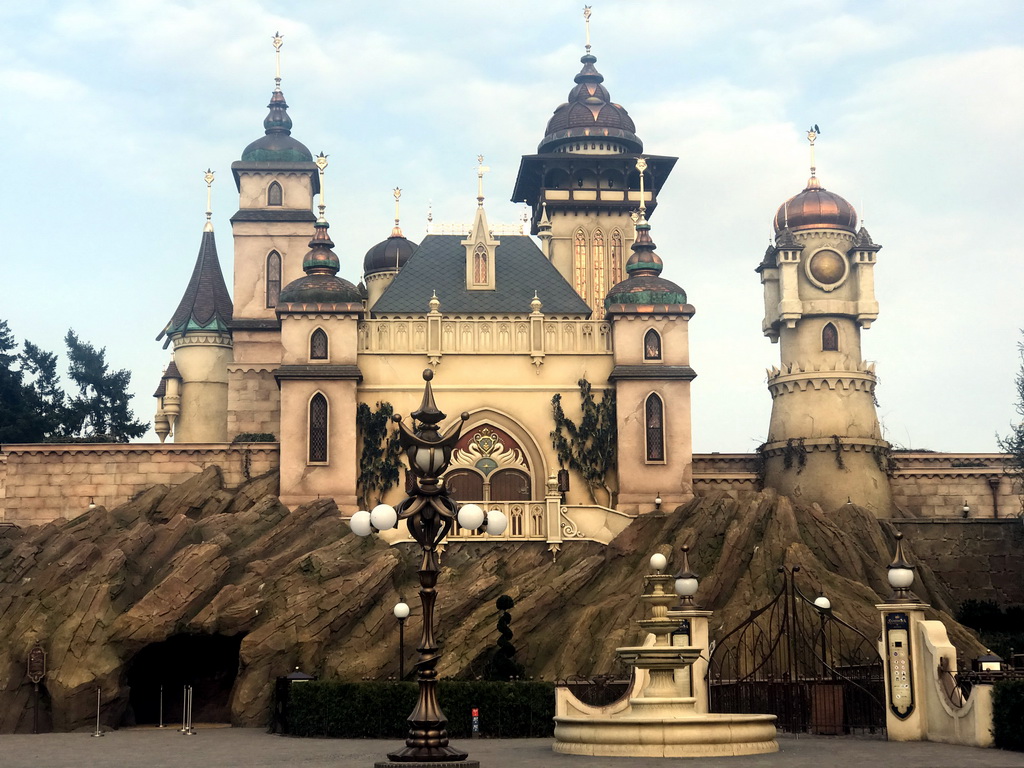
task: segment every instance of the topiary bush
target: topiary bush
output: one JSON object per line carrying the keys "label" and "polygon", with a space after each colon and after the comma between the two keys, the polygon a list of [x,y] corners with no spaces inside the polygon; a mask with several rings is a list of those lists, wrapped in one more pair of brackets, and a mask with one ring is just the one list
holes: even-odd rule
{"label": "topiary bush", "polygon": [[994,685],[993,700],[993,731],[995,746],[1002,749],[1024,751],[1024,680],[1004,680]]}

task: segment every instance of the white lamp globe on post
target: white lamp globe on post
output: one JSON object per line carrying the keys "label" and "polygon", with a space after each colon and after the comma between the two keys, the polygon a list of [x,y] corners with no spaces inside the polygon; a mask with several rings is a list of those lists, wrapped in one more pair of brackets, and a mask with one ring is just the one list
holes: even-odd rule
{"label": "white lamp globe on post", "polygon": [[462,506],[459,511],[457,517],[458,523],[463,529],[475,531],[479,529],[484,523],[486,515],[483,509],[478,505],[470,503]]}
{"label": "white lamp globe on post", "polygon": [[401,596],[393,609],[394,615],[398,621],[399,625],[399,680],[404,680],[404,623],[410,614],[410,606],[406,603]]}
{"label": "white lamp globe on post", "polygon": [[680,609],[693,609],[697,607],[694,600],[699,584],[697,575],[691,569],[688,560],[689,545],[682,546],[683,558],[683,569],[677,574],[674,585],[674,591],[680,598]]}
{"label": "white lamp globe on post", "polygon": [[486,515],[484,525],[484,532],[492,536],[497,536],[503,534],[507,528],[508,524],[508,518],[503,512],[497,509],[491,509]]}
{"label": "white lamp globe on post", "polygon": [[831,601],[823,594],[821,594],[812,602],[816,609],[823,614],[831,611]]}
{"label": "white lamp globe on post", "polygon": [[650,557],[649,564],[652,570],[656,573],[660,573],[664,571],[668,563],[667,559],[664,554],[656,553]]}
{"label": "white lamp globe on post", "polygon": [[369,513],[371,523],[374,529],[380,531],[392,529],[397,526],[398,518],[397,512],[394,507],[386,504],[378,504]]}
{"label": "white lamp globe on post", "polygon": [[900,603],[905,602],[919,602],[918,598],[909,591],[914,581],[914,567],[905,558],[902,545],[903,533],[896,533],[896,550],[894,558],[887,571],[888,580],[894,591],[888,602]]}
{"label": "white lamp globe on post", "polygon": [[355,535],[362,537],[370,535],[373,531],[370,512],[364,510],[360,510],[353,514],[349,521],[350,528]]}

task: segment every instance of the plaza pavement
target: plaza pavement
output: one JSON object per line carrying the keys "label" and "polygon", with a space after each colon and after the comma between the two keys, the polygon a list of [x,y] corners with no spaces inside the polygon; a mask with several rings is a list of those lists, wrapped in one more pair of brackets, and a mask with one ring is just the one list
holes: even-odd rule
{"label": "plaza pavement", "polygon": [[[300,739],[268,734],[260,729],[199,728],[195,736],[186,736],[173,729],[139,728],[107,732],[103,738],[93,738],[89,732],[53,734],[0,736],[0,768],[261,768],[271,766],[306,768],[371,768],[375,762],[386,758],[386,752],[401,746],[401,741],[313,739]],[[779,765],[788,768],[844,768],[851,766],[878,768],[1024,768],[1024,753],[926,743],[898,743],[859,737],[779,736],[779,753],[748,757],[672,759],[668,758],[595,758],[553,754],[550,739],[493,740],[487,739],[455,742],[484,768],[664,768],[671,766],[722,768],[750,768]]]}

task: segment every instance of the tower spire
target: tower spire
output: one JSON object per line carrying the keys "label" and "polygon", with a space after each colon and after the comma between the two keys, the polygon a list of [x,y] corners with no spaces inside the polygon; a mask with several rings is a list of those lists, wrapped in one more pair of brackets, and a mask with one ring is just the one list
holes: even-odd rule
{"label": "tower spire", "polygon": [[645,220],[646,206],[644,180],[644,173],[648,166],[646,160],[642,157],[638,157],[635,164],[636,169],[639,173],[640,197],[639,215],[641,220]]}
{"label": "tower spire", "polygon": [[808,189],[820,188],[820,183],[816,177],[815,143],[816,139],[820,134],[820,129],[816,123],[808,130],[807,135],[810,151],[810,178],[807,185]]}
{"label": "tower spire", "polygon": [[400,203],[401,189],[397,187],[393,189],[393,194],[395,202],[395,210],[394,227],[391,234],[391,237],[402,237],[404,236],[400,227]]}
{"label": "tower spire", "polygon": [[317,224],[326,223],[325,214],[325,194],[324,173],[328,164],[326,155],[321,151],[314,161],[318,169],[319,177],[319,203],[318,207],[319,213]]}
{"label": "tower spire", "polygon": [[588,55],[591,51],[590,32],[590,20],[592,13],[591,6],[585,4],[583,12],[585,22],[586,40],[585,48]]}
{"label": "tower spire", "polygon": [[274,92],[281,92],[281,48],[283,44],[283,38],[278,31],[272,38],[275,51],[276,66],[275,67],[275,85]]}
{"label": "tower spire", "polygon": [[490,171],[489,167],[483,165],[484,157],[482,154],[477,156],[478,164],[477,170],[478,180],[478,193],[477,197],[478,203],[478,207],[483,207],[483,203],[484,199],[482,182],[484,173]]}
{"label": "tower spire", "polygon": [[214,180],[214,172],[209,168],[205,171],[204,178],[207,185],[207,195],[206,222],[204,228],[204,232],[213,232],[212,217],[212,184]]}

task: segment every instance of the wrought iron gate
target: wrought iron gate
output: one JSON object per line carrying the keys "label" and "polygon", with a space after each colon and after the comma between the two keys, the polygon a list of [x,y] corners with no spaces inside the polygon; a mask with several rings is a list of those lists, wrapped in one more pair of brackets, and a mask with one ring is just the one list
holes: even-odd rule
{"label": "wrought iron gate", "polygon": [[779,569],[783,584],[773,599],[749,615],[748,619],[719,638],[711,651],[708,674],[711,708],[714,712],[776,714],[779,728],[786,731],[836,735],[858,732],[885,733],[884,674],[877,643],[832,613],[831,608],[819,608],[799,590],[794,580],[800,566]]}

